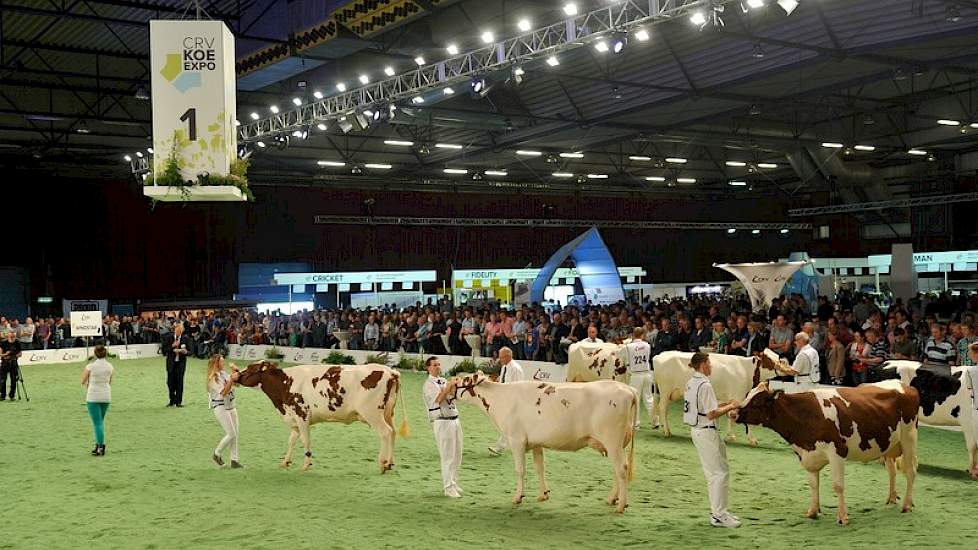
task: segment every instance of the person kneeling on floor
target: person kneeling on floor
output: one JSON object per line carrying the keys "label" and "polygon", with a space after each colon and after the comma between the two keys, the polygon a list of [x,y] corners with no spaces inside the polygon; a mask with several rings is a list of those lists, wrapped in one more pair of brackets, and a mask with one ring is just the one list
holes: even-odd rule
{"label": "person kneeling on floor", "polygon": [[729,472],[725,445],[716,428],[715,419],[738,407],[736,402],[718,405],[716,395],[708,377],[712,372],[708,353],[694,353],[689,366],[695,371],[685,388],[684,397],[685,403],[683,420],[691,429],[691,436],[698,453],[707,482],[711,509],[710,524],[715,527],[735,528],[741,526],[741,521],[727,510],[729,486]]}

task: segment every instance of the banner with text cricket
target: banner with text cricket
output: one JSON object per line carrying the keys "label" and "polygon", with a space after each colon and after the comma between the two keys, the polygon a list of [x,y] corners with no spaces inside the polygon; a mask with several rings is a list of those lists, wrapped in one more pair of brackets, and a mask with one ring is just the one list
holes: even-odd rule
{"label": "banner with text cricket", "polygon": [[204,21],[152,20],[150,24],[151,53],[154,174],[162,173],[166,160],[176,153],[184,179],[193,180],[203,173],[226,175],[237,152],[234,45],[233,35],[222,21]]}

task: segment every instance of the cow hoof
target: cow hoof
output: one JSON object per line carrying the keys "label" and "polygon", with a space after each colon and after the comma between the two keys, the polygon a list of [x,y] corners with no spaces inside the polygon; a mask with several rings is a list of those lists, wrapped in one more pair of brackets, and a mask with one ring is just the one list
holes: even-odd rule
{"label": "cow hoof", "polygon": [[522,503],[523,499],[522,495],[518,496],[514,496],[512,500],[513,505],[518,505]]}
{"label": "cow hoof", "polygon": [[736,440],[736,436],[732,434],[726,437],[726,441],[729,442],[735,442]]}
{"label": "cow hoof", "polygon": [[616,505],[618,501],[618,498],[616,497],[609,497],[607,500],[607,504],[611,506]]}
{"label": "cow hoof", "polygon": [[906,505],[902,508],[901,513],[908,513],[912,512],[913,508],[913,507],[912,503],[911,505]]}
{"label": "cow hoof", "polygon": [[749,439],[748,443],[750,447],[757,447],[759,444],[758,440],[754,439],[750,440]]}
{"label": "cow hoof", "polygon": [[550,496],[550,492],[549,490],[538,496],[538,502],[543,502],[549,500]]}
{"label": "cow hoof", "polygon": [[307,463],[302,466],[301,471],[304,472],[308,471],[311,467],[312,465],[311,463]]}
{"label": "cow hoof", "polygon": [[623,504],[619,504],[616,508],[616,513],[620,514],[624,513],[627,506],[628,505]]}
{"label": "cow hoof", "polygon": [[818,519],[819,515],[819,511],[815,510],[817,511],[808,511],[805,515],[806,518],[811,519]]}
{"label": "cow hoof", "polygon": [[280,464],[281,468],[287,469],[288,468],[292,465],[292,462],[290,461],[283,460]]}
{"label": "cow hoof", "polygon": [[895,495],[891,495],[887,500],[885,504],[888,505],[893,505],[898,503],[899,497]]}
{"label": "cow hoof", "polygon": [[839,525],[845,526],[849,524],[849,519],[846,515],[846,517],[841,517],[837,519],[838,526]]}

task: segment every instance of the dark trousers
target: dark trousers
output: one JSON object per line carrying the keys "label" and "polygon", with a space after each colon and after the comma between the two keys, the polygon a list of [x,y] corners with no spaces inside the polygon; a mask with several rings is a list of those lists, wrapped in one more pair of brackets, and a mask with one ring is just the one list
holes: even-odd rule
{"label": "dark trousers", "polygon": [[182,361],[178,363],[174,362],[168,362],[167,369],[167,384],[169,395],[169,403],[176,405],[182,404],[183,391],[184,387],[184,377],[186,369],[186,362]]}
{"label": "dark trousers", "polygon": [[[19,373],[18,367],[15,363],[14,365],[4,365],[0,366],[0,398],[3,398],[8,395],[11,400],[15,398],[17,381]],[[10,384],[9,395],[6,390],[6,384],[9,376]]]}

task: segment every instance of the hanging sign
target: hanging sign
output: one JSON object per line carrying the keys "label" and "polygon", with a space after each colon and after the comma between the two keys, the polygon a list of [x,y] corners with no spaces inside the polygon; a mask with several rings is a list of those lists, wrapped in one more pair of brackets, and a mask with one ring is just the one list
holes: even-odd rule
{"label": "hanging sign", "polygon": [[779,295],[790,277],[799,269],[807,264],[807,260],[798,262],[727,264],[714,264],[714,267],[722,269],[732,274],[743,284],[749,295],[754,310],[771,307],[774,298]]}
{"label": "hanging sign", "polygon": [[154,156],[153,170],[156,175],[162,173],[166,160],[175,154],[179,155],[182,177],[191,181],[201,174],[227,175],[236,153],[236,88],[233,35],[222,21],[152,20],[150,24],[153,137]]}

